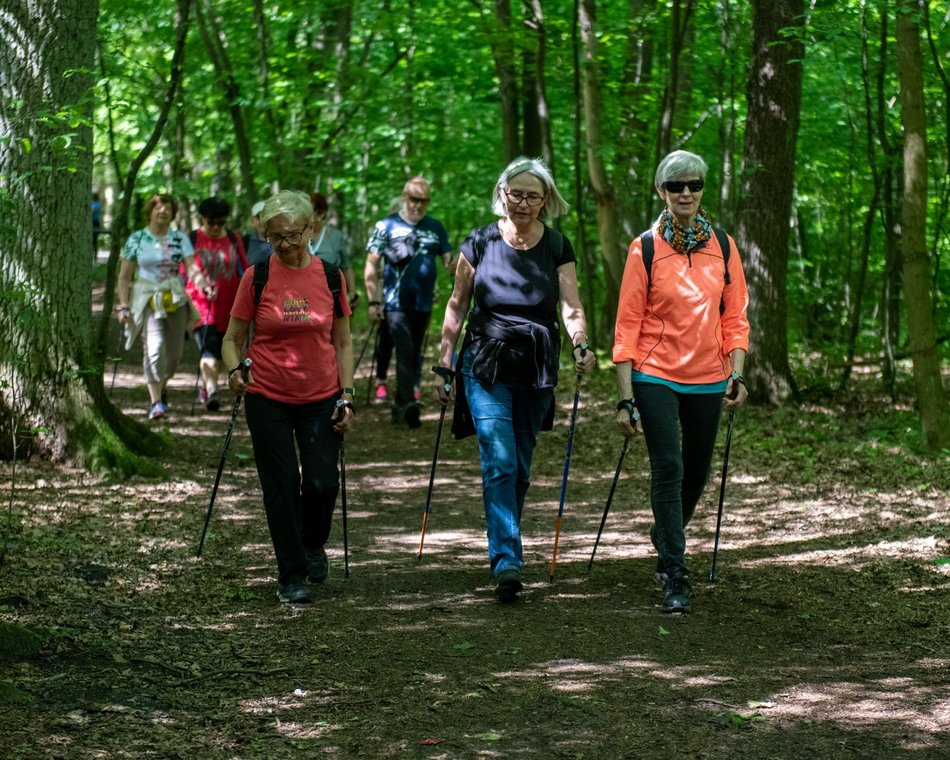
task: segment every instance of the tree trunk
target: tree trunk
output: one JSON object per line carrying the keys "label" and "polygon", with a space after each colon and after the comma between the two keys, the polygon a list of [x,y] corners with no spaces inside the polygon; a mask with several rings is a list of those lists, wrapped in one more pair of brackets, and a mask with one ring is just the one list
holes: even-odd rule
{"label": "tree trunk", "polygon": [[242,183],[241,194],[250,194],[254,192],[255,184],[252,157],[240,103],[240,92],[227,51],[227,46],[222,29],[207,0],[196,3],[198,23],[202,38],[222,88],[233,123],[235,144],[238,154]]}
{"label": "tree trunk", "polygon": [[803,46],[800,39],[803,8],[803,0],[753,0],[753,61],[747,85],[748,114],[744,155],[742,204],[736,241],[744,257],[744,264],[750,291],[750,354],[746,379],[752,399],[779,405],[795,390],[788,359],[786,290],[789,224],[793,191],[796,144],[800,117]]}
{"label": "tree trunk", "polygon": [[554,174],[555,168],[549,106],[547,98],[545,73],[547,44],[543,9],[541,0],[525,0],[524,5],[526,31],[533,39],[533,47],[530,43],[525,45],[523,79],[523,152],[526,156],[541,156]]}
{"label": "tree trunk", "polygon": [[[24,0],[7,9],[0,33],[0,134],[14,136],[11,141],[0,141],[0,189],[5,214],[0,239],[0,456],[38,455],[61,461],[69,458],[91,467],[112,466],[129,455],[116,436],[130,430],[104,397],[92,343],[90,250],[91,246],[90,202],[92,158],[91,101],[98,8],[96,0]],[[145,436],[143,443],[154,443],[158,438]]]}
{"label": "tree trunk", "polygon": [[588,169],[597,207],[597,222],[606,282],[603,328],[612,332],[616,317],[616,311],[625,260],[626,247],[618,236],[619,224],[615,191],[609,179],[603,153],[603,140],[601,128],[604,119],[600,96],[596,15],[596,0],[581,0],[578,9],[583,58],[581,74]]}
{"label": "tree trunk", "polygon": [[519,99],[510,0],[493,0],[494,13],[486,12],[479,0],[471,0],[472,4],[480,11],[485,22],[498,84],[502,132],[502,160],[506,164],[521,154],[519,134]]}
{"label": "tree trunk", "polygon": [[919,22],[917,14],[920,10],[918,0],[900,0],[897,9],[897,36],[898,70],[901,94],[901,120],[904,133],[904,173],[901,236],[905,296],[909,341],[924,443],[933,452],[950,447],[950,417],[942,384],[935,330],[926,237],[927,205],[927,138]]}

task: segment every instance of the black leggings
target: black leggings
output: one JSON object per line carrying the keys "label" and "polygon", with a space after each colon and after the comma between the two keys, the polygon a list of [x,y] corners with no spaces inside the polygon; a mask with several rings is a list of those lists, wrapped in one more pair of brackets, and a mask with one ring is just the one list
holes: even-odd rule
{"label": "black leggings", "polygon": [[633,387],[651,465],[651,504],[655,522],[651,537],[659,555],[658,568],[671,575],[688,575],[685,561],[685,527],[692,518],[707,481],[721,413],[723,393],[699,394],[679,393],[664,385],[634,382]]}
{"label": "black leggings", "polygon": [[249,392],[246,396],[246,417],[262,489],[265,511],[278,565],[278,580],[281,585],[307,577],[305,550],[322,547],[328,539],[339,486],[338,462],[340,438],[333,430],[332,416],[335,412],[335,397],[308,404],[291,404],[272,400]]}

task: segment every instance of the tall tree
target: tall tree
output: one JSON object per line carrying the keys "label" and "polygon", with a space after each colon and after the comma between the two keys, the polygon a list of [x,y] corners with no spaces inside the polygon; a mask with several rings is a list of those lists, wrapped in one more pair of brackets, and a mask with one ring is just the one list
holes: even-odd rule
{"label": "tall tree", "polygon": [[625,244],[620,240],[616,193],[610,178],[604,152],[604,138],[602,126],[605,121],[601,99],[600,75],[597,36],[597,0],[580,0],[578,7],[578,20],[582,52],[581,73],[588,171],[597,206],[597,222],[606,281],[603,324],[605,329],[611,330],[614,323],[625,258]]}
{"label": "tall tree", "polygon": [[950,447],[950,415],[942,384],[932,307],[930,268],[926,237],[928,189],[927,184],[927,142],[922,60],[920,44],[920,2],[916,0],[900,0],[897,7],[897,36],[898,70],[901,87],[901,118],[904,134],[904,183],[901,231],[905,298],[910,349],[915,383],[925,445],[933,452]]}
{"label": "tall tree", "polygon": [[5,220],[0,232],[0,455],[11,455],[11,429],[30,430],[33,437],[22,447],[30,453],[57,459],[73,458],[92,466],[111,465],[129,452],[116,439],[116,433],[133,433],[104,397],[100,375],[94,369],[89,251],[91,247],[90,202],[92,155],[92,73],[94,67],[98,5],[97,0],[23,0],[6,6],[0,35],[0,134],[13,138],[0,141],[0,188]]}
{"label": "tall tree", "polygon": [[744,264],[750,291],[750,320],[752,327],[747,381],[751,396],[758,401],[779,404],[796,390],[788,359],[787,280],[789,225],[794,184],[795,157],[801,106],[803,45],[801,40],[804,0],[753,0],[753,60],[747,85],[748,114],[743,162],[742,205],[739,220],[737,242],[744,255]]}

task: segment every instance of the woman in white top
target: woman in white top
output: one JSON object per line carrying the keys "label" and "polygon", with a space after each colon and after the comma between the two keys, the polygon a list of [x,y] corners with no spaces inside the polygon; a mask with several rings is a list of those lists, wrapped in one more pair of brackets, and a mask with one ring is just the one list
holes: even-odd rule
{"label": "woman in white top", "polygon": [[145,204],[144,210],[147,226],[131,235],[125,245],[118,278],[115,307],[119,323],[125,326],[127,351],[141,331],[143,339],[143,368],[150,399],[149,420],[165,418],[168,410],[166,383],[175,373],[181,356],[186,331],[194,328],[200,317],[185,291],[180,274],[181,264],[185,264],[189,278],[204,290],[208,284],[194,262],[192,246],[186,234],[169,228],[179,208],[173,196],[166,194],[153,194]]}

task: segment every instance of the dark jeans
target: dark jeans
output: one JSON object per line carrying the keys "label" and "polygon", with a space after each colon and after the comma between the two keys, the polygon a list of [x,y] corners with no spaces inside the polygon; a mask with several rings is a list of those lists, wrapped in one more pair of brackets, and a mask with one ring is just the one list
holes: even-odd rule
{"label": "dark jeans", "polygon": [[420,367],[422,347],[431,316],[431,312],[421,312],[413,310],[387,311],[386,317],[396,354],[397,385],[394,403],[397,408],[404,407],[414,400],[413,393]]}
{"label": "dark jeans", "polygon": [[685,560],[685,527],[691,519],[706,484],[720,419],[723,394],[681,394],[664,385],[634,383],[633,388],[651,464],[651,504],[656,526],[650,535],[659,555],[658,569],[671,575],[688,575]]}
{"label": "dark jeans", "polygon": [[387,376],[393,350],[393,345],[387,321],[384,319],[379,323],[378,332],[378,342],[375,355],[376,373],[376,377],[378,381],[385,381]]}
{"label": "dark jeans", "polygon": [[307,576],[305,550],[324,546],[330,533],[333,511],[339,488],[338,462],[340,438],[333,430],[331,417],[335,412],[335,398],[307,404],[288,404],[250,393],[245,396],[247,424],[251,435],[269,529],[278,565],[278,582],[283,585],[291,581],[303,581]]}

